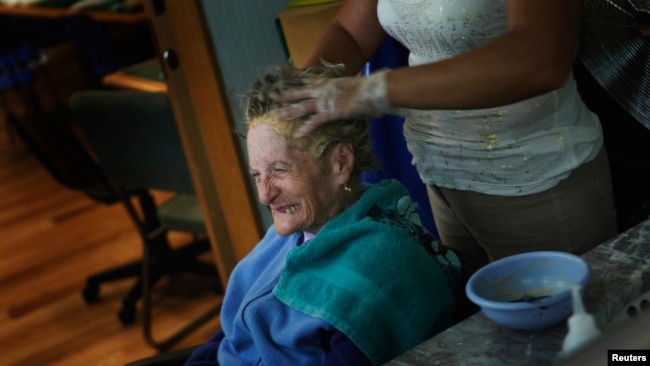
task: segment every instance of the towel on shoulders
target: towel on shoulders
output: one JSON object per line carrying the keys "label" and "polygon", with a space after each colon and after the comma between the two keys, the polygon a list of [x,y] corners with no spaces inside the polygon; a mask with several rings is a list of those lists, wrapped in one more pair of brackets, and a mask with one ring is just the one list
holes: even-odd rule
{"label": "towel on shoulders", "polygon": [[457,273],[457,263],[453,253],[434,253],[430,246],[430,236],[422,226],[414,206],[405,187],[395,180],[387,180],[377,184],[364,186],[362,196],[353,206],[332,219],[307,243],[290,251],[280,280],[273,292],[284,303],[311,316],[325,320],[347,336],[376,364],[384,363],[404,352],[451,325]]}

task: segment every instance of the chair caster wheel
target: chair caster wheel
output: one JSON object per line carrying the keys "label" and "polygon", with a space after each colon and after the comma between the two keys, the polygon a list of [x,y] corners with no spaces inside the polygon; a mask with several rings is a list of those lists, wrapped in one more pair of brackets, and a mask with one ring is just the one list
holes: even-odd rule
{"label": "chair caster wheel", "polygon": [[82,291],[82,296],[85,301],[85,302],[89,304],[97,301],[99,297],[99,287],[100,286],[96,285],[87,284],[85,288]]}
{"label": "chair caster wheel", "polygon": [[135,321],[135,309],[129,309],[123,308],[118,311],[118,318],[122,324],[123,325],[125,326],[133,324]]}

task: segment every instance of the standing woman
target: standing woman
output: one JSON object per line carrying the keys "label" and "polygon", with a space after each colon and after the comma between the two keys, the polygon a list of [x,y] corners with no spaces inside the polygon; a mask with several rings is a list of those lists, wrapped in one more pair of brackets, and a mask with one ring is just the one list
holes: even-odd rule
{"label": "standing woman", "polygon": [[[300,134],[330,120],[357,117],[376,117],[389,113],[403,114],[406,118],[404,129],[407,145],[422,181],[426,184],[437,229],[443,242],[461,256],[464,280],[488,262],[516,253],[539,250],[557,250],[582,254],[617,233],[610,172],[599,118],[586,107],[577,91],[572,71],[579,36],[580,0],[346,0],[303,67],[325,62],[344,64],[348,76],[315,85],[282,88],[277,100],[290,104],[277,113],[284,118],[310,114]],[[387,35],[392,36],[410,50],[409,66],[393,70],[382,70],[366,77],[355,77]]]}

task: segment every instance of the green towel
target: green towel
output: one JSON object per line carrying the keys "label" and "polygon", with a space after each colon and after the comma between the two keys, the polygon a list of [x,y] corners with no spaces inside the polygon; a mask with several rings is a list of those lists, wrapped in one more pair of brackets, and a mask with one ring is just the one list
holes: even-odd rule
{"label": "green towel", "polygon": [[406,189],[398,181],[388,180],[375,185],[365,186],[361,198],[350,208],[332,219],[306,244],[292,250],[287,256],[286,267],[274,292],[281,301],[311,316],[327,321],[347,336],[376,364],[384,363],[422,342],[450,325],[456,288],[457,262],[449,264],[449,258],[456,259],[450,251],[447,256],[431,254],[431,237],[422,226]]}

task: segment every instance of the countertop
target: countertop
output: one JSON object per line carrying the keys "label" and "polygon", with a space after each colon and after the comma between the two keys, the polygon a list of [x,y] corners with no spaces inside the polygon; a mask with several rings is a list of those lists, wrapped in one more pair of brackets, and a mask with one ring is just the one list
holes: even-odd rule
{"label": "countertop", "polygon": [[[561,347],[567,331],[566,321],[541,331],[515,331],[496,325],[479,312],[421,344],[386,364],[390,366],[456,365],[551,365],[557,362],[556,356]],[[582,256],[589,264],[592,270],[592,279],[585,289],[583,300],[586,310],[593,314],[600,329],[606,332],[613,320],[618,320],[617,316],[626,305],[650,289],[650,218],[605,242]]]}

